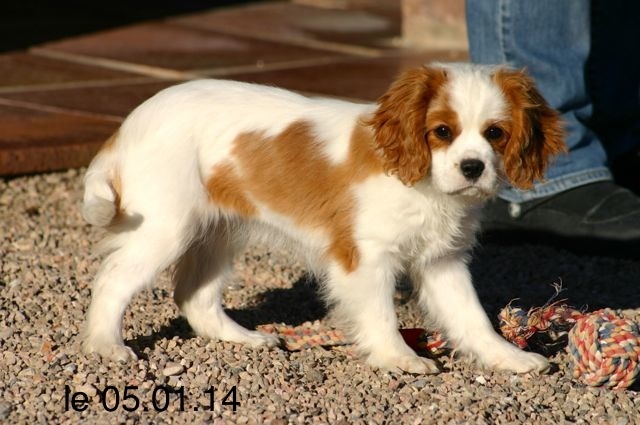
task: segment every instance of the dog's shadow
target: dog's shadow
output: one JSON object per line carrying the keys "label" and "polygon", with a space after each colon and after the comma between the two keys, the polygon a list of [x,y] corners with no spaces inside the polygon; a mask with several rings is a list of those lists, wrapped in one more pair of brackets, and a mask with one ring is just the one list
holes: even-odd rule
{"label": "dog's shadow", "polygon": [[[229,317],[244,327],[254,330],[258,325],[272,323],[285,323],[291,326],[296,326],[305,322],[319,320],[326,316],[327,308],[320,294],[318,281],[311,274],[305,274],[289,288],[275,288],[269,289],[259,295],[252,307],[240,309],[224,309]],[[136,352],[141,353],[147,348],[153,349],[158,340],[169,339],[177,336],[182,339],[188,339],[196,337],[186,319],[181,316],[173,318],[159,329],[146,335],[136,337],[129,342]]]}
{"label": "dog's shadow", "polygon": [[234,320],[243,326],[252,329],[261,324],[272,323],[285,323],[291,326],[296,326],[305,322],[321,319],[327,314],[326,303],[321,299],[318,281],[311,274],[305,274],[289,288],[271,289],[260,294],[256,304],[253,308],[241,309],[226,309],[227,314]]}
{"label": "dog's shadow", "polygon": [[568,305],[586,311],[593,311],[601,308],[624,309],[640,308],[640,261],[628,259],[580,254],[564,249],[542,244],[525,243],[489,242],[484,241],[474,252],[471,269],[476,289],[485,308],[493,320],[500,310],[510,302],[527,309],[542,306],[552,298],[555,292],[553,284],[561,284],[562,290],[554,300],[565,300]]}
{"label": "dog's shadow", "polygon": [[[601,308],[625,309],[638,308],[640,304],[640,262],[608,258],[583,256],[549,246],[522,243],[516,245],[491,242],[482,244],[475,250],[471,267],[475,287],[485,310],[493,323],[497,325],[497,316],[501,308],[512,302],[526,310],[544,305],[555,293],[552,283],[562,283],[564,291],[555,299],[566,299],[567,304],[585,311],[591,311]],[[270,289],[262,293],[254,305],[247,308],[226,310],[228,315],[243,326],[253,330],[259,324],[273,323],[285,323],[291,326],[323,318],[327,313],[327,308],[321,297],[317,281],[310,275],[304,275],[289,288]],[[152,348],[158,340],[165,338],[170,339],[177,336],[187,340],[195,336],[186,320],[177,316],[157,331],[134,339],[130,343],[139,354],[146,348]],[[451,305],[452,313],[458,307]]]}

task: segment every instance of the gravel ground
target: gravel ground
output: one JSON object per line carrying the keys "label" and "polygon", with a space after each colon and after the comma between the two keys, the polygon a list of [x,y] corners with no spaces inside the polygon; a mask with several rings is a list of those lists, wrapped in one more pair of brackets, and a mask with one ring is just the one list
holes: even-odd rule
{"label": "gravel ground", "polygon": [[[446,370],[437,376],[418,376],[373,370],[343,349],[315,349],[290,353],[281,349],[250,349],[237,344],[206,341],[194,336],[172,302],[168,276],[166,272],[155,287],[138,295],[127,311],[124,324],[126,341],[139,354],[140,360],[128,365],[101,362],[96,356],[79,353],[79,334],[90,297],[90,283],[99,263],[90,248],[100,237],[100,231],[85,224],[79,214],[82,171],[72,171],[0,180],[0,322],[0,423],[395,423],[582,423],[625,424],[640,423],[640,399],[637,383],[633,390],[616,391],[587,388],[573,381],[567,371],[567,358],[562,350],[551,356],[557,366],[552,374],[539,377],[486,371],[462,359],[440,358]],[[562,250],[526,244],[502,246],[491,243],[478,248],[473,268],[479,293],[488,312],[495,318],[498,309],[517,296],[523,308],[543,304],[553,292],[550,283],[562,279],[570,304],[594,309],[608,305],[640,320],[640,262],[600,257],[578,256]],[[293,325],[316,319],[326,320],[324,307],[315,295],[314,283],[300,266],[289,261],[285,253],[254,246],[236,261],[236,280],[229,288],[226,299],[230,314],[245,325],[284,322]],[[397,297],[401,325],[409,327],[421,326],[414,304]],[[165,408],[163,385],[173,388],[166,411],[157,412],[151,402],[154,394],[157,408]],[[210,395],[205,390],[215,387],[213,411],[209,411]],[[237,406],[233,412],[233,394],[222,400],[235,385]],[[97,393],[108,387],[105,408]],[[180,408],[178,390],[183,392],[184,412]],[[131,393],[142,401],[136,410]],[[76,412],[71,405],[75,396],[76,407],[86,409]],[[126,386],[138,386],[127,394],[124,400]],[[81,392],[87,395],[87,404],[82,403]]]}

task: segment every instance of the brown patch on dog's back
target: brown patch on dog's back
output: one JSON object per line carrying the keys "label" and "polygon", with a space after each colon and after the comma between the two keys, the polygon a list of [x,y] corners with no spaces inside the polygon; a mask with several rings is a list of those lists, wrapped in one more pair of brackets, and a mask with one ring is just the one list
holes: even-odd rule
{"label": "brown patch on dog's back", "polygon": [[224,163],[215,167],[206,183],[207,193],[211,201],[244,217],[250,217],[256,215],[256,208],[247,198],[240,178],[232,163]]}
{"label": "brown patch on dog's back", "polygon": [[355,199],[351,189],[353,184],[362,181],[371,175],[384,173],[379,156],[375,153],[370,133],[361,125],[356,125],[351,136],[349,155],[345,163],[331,164],[324,156],[319,141],[315,139],[311,124],[303,121],[293,123],[275,137],[266,137],[260,132],[245,133],[238,136],[234,144],[233,154],[238,160],[243,188],[254,198],[275,212],[291,218],[300,226],[321,231],[329,237],[329,245],[326,249],[326,253],[341,264],[347,272],[357,269],[359,254],[354,238]]}

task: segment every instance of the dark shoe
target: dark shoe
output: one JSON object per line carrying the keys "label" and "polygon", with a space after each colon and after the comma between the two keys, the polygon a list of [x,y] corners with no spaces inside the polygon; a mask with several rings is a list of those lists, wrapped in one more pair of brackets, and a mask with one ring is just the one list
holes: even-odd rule
{"label": "dark shoe", "polygon": [[522,242],[531,241],[551,243],[589,253],[640,258],[640,197],[610,181],[603,181],[582,186],[551,196],[518,204],[510,203],[501,199],[492,200],[485,208],[483,227],[488,240],[516,239]]}

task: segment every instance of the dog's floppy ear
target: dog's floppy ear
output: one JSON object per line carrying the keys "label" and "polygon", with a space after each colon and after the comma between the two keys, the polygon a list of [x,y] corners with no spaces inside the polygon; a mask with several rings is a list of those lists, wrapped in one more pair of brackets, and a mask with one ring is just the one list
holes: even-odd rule
{"label": "dog's floppy ear", "polygon": [[502,149],[505,173],[512,184],[516,187],[523,189],[531,188],[535,179],[542,179],[551,158],[560,153],[566,152],[566,146],[564,142],[564,131],[558,112],[551,108],[535,86],[533,80],[522,70],[512,70],[501,68],[494,75],[494,79],[503,92],[509,102],[512,124],[511,134]]}
{"label": "dog's floppy ear", "polygon": [[382,158],[385,171],[390,174],[395,174],[406,186],[411,186],[426,175],[431,162],[431,155],[426,138],[426,117],[429,104],[434,95],[446,80],[445,70],[441,68],[422,67],[417,69],[409,70],[401,75],[378,101],[378,107],[373,116],[367,123],[373,128],[376,147]]}

